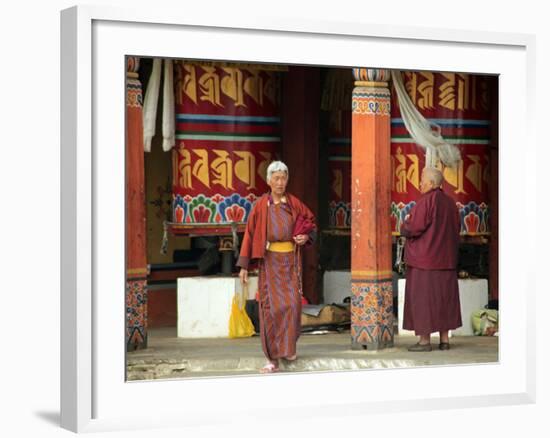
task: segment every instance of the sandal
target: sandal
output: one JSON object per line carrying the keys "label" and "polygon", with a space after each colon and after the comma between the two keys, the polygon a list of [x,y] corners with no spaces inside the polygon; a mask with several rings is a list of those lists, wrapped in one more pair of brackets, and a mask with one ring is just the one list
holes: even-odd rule
{"label": "sandal", "polygon": [[265,366],[260,369],[260,373],[264,374],[269,373],[279,372],[279,368],[275,363],[271,362],[268,362]]}
{"label": "sandal", "polygon": [[287,357],[285,357],[285,361],[286,360],[291,362],[296,360],[297,359],[297,355],[295,353],[295,355]]}
{"label": "sandal", "polygon": [[408,348],[408,351],[413,352],[430,352],[432,351],[432,347],[430,343],[424,344],[422,344],[419,342],[413,345]]}

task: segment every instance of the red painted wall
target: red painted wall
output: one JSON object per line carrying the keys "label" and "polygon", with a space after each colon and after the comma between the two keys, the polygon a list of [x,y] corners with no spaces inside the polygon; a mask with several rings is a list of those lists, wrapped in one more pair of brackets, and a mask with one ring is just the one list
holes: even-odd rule
{"label": "red painted wall", "polygon": [[[320,100],[320,68],[310,67],[290,66],[288,72],[283,75],[282,116],[282,159],[289,168],[289,176],[288,191],[294,194],[308,206],[315,215],[319,215],[318,200],[319,120]],[[304,251],[303,264],[303,288],[305,297],[312,303],[318,303],[320,294],[317,275],[318,257],[317,245],[310,247]]]}

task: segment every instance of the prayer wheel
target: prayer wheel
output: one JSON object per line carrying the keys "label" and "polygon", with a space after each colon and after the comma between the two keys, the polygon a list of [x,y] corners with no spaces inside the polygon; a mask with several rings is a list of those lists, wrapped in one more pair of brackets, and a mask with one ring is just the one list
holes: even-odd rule
{"label": "prayer wheel", "polygon": [[245,223],[255,200],[269,189],[266,180],[266,170],[270,162],[278,157],[280,148],[280,72],[268,66],[214,63],[192,63],[177,60],[174,65],[176,118],[176,145],[173,150],[173,223],[189,225]]}
{"label": "prayer wheel", "polygon": [[[447,142],[454,144],[461,150],[462,159],[456,169],[444,168],[440,162],[438,166],[444,173],[444,191],[453,197],[460,213],[461,221],[461,235],[482,235],[489,234],[489,181],[490,175],[489,148],[491,140],[491,130],[490,77],[470,74],[454,73],[413,72],[404,73],[404,82],[408,93],[415,106],[426,119],[437,124],[441,129],[441,134]],[[400,112],[396,91],[392,88],[391,125],[391,158],[392,162],[391,207],[392,234],[398,235],[401,223],[420,195],[420,176],[425,164],[425,151],[413,141],[406,129]]]}

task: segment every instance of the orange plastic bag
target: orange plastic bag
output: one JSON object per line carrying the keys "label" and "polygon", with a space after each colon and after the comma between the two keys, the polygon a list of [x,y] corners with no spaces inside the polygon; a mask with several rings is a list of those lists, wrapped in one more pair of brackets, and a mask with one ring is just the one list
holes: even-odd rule
{"label": "orange plastic bag", "polygon": [[246,283],[242,290],[235,293],[232,302],[231,312],[229,320],[229,338],[249,337],[254,334],[254,327],[245,309],[245,304],[246,300],[245,298],[248,294],[244,295],[247,291],[247,286]]}

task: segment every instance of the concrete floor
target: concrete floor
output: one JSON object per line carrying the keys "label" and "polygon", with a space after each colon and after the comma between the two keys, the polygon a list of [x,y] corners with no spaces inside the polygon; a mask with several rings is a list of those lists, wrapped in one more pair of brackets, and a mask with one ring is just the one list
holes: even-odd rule
{"label": "concrete floor", "polygon": [[[433,351],[428,353],[412,353],[407,351],[407,347],[417,342],[417,337],[395,335],[393,348],[378,351],[352,350],[349,330],[340,333],[332,332],[324,334],[302,334],[298,342],[298,359],[292,363],[280,362],[281,372],[338,371],[363,369],[432,366],[498,362],[498,337],[481,337],[477,336],[459,337],[451,337],[451,350],[441,351],[437,349],[439,340],[437,335],[432,336]],[[250,338],[228,339],[223,338],[199,339],[184,339],[176,337],[176,328],[149,329],[148,348],[127,353],[127,381],[186,378],[256,374],[266,361],[262,352],[260,338],[256,335]]]}

